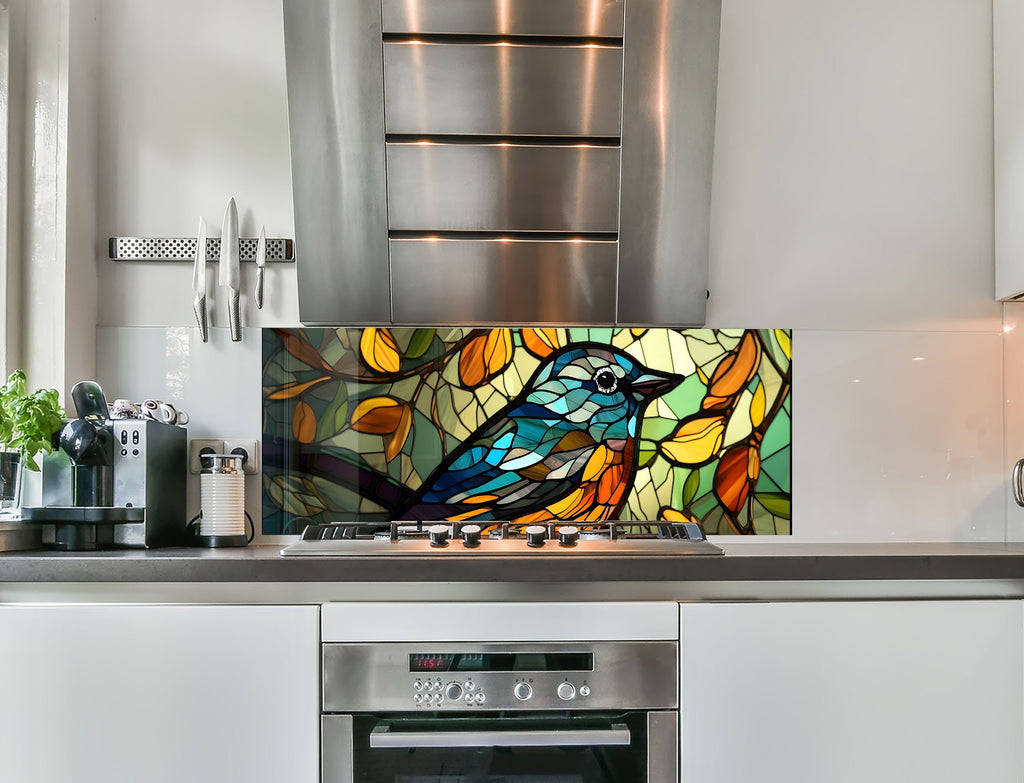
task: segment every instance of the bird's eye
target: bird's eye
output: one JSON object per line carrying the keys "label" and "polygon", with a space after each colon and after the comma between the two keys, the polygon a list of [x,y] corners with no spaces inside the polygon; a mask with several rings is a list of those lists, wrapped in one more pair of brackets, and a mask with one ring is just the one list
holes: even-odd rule
{"label": "bird's eye", "polygon": [[607,394],[614,392],[618,386],[618,380],[615,374],[612,370],[605,368],[596,372],[593,379],[596,385],[597,391]]}

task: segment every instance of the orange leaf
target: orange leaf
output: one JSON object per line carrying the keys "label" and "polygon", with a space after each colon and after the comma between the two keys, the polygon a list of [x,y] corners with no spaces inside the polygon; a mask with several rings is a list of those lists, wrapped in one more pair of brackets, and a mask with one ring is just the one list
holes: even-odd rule
{"label": "orange leaf", "polygon": [[534,329],[530,328],[521,330],[524,346],[530,353],[539,358],[544,358],[561,346],[558,331],[550,328]]}
{"label": "orange leaf", "polygon": [[753,377],[760,361],[761,351],[760,344],[752,332],[747,331],[736,348],[732,351],[717,365],[708,385],[708,395],[712,397],[725,398],[733,397],[745,387]]}
{"label": "orange leaf", "polygon": [[369,434],[390,435],[396,432],[402,422],[404,405],[394,398],[386,397],[375,397],[361,401],[354,410],[351,417],[351,426],[357,431]]}
{"label": "orange leaf", "polygon": [[319,367],[330,371],[334,369],[323,358],[315,347],[298,331],[287,329],[278,329],[278,333],[286,350],[295,358],[312,367]]}
{"label": "orange leaf", "polygon": [[714,492],[724,507],[735,513],[742,508],[759,474],[760,468],[760,458],[756,448],[744,443],[732,447],[723,455],[716,470],[714,482]]}
{"label": "orange leaf", "polygon": [[481,385],[502,371],[511,362],[513,349],[511,331],[507,329],[493,329],[484,334],[480,335],[468,343],[461,351],[459,362],[459,378],[464,385],[471,388]]}
{"label": "orange leaf", "polygon": [[301,443],[311,443],[315,439],[317,423],[315,413],[309,404],[301,400],[297,402],[293,416],[292,428],[295,439]]}
{"label": "orange leaf", "polygon": [[411,408],[406,403],[401,406],[401,417],[397,427],[391,435],[385,437],[385,457],[388,462],[396,457],[401,452],[404,445],[410,432],[413,418]]}
{"label": "orange leaf", "polygon": [[293,382],[286,385],[268,395],[267,400],[290,399],[298,396],[311,387],[330,380],[328,377],[321,377],[311,381],[300,383]]}
{"label": "orange leaf", "polygon": [[363,330],[360,342],[360,349],[363,359],[367,365],[381,373],[395,373],[399,371],[400,363],[400,357],[395,340],[387,328],[368,328]]}

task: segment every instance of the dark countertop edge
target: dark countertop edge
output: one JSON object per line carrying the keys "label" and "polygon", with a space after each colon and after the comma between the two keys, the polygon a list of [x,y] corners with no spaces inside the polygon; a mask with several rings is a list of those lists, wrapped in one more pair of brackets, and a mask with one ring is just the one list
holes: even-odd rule
{"label": "dark countertop edge", "polygon": [[630,557],[626,556],[566,557],[342,557],[279,557],[279,544],[232,550],[177,549],[142,551],[75,552],[33,551],[0,554],[0,583],[8,582],[365,582],[504,582],[519,583],[618,582],[721,582],[904,580],[1024,580],[1024,544],[788,544],[724,545],[726,556]]}

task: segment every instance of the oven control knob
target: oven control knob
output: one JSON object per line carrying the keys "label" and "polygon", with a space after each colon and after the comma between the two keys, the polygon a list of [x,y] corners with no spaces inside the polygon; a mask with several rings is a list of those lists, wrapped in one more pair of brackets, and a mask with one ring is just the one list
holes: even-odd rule
{"label": "oven control knob", "polygon": [[575,546],[579,536],[579,531],[578,527],[571,525],[567,525],[558,528],[558,532],[559,542],[561,546]]}
{"label": "oven control knob", "polygon": [[576,690],[573,684],[569,682],[562,682],[557,687],[556,691],[558,698],[564,701],[569,701],[575,698],[576,694]]}
{"label": "oven control knob", "polygon": [[428,527],[428,532],[430,539],[430,545],[433,547],[443,547],[448,546],[449,526],[439,524]]}
{"label": "oven control knob", "polygon": [[541,525],[529,525],[525,530],[528,547],[539,547],[543,546],[547,536],[547,530],[545,526]]}
{"label": "oven control knob", "polygon": [[464,546],[468,548],[476,547],[480,545],[481,533],[481,526],[474,524],[463,526],[460,531],[463,539]]}
{"label": "oven control knob", "polygon": [[591,694],[591,690],[589,686],[584,685],[579,688],[579,695],[583,697],[587,697]]}
{"label": "oven control knob", "polygon": [[519,682],[514,687],[513,693],[516,699],[520,701],[527,701],[533,696],[533,688],[527,682]]}
{"label": "oven control knob", "polygon": [[452,682],[447,684],[445,691],[445,697],[450,701],[456,701],[460,700],[463,694],[463,689],[461,684],[457,682]]}

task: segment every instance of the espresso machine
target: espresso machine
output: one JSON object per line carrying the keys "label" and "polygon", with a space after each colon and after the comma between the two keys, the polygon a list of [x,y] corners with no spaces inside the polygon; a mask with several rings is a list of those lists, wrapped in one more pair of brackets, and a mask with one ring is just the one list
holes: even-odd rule
{"label": "espresso machine", "polygon": [[22,508],[23,521],[42,524],[43,543],[65,550],[87,550],[111,547],[152,547],[182,544],[186,521],[187,435],[185,428],[149,419],[110,419],[106,399],[98,383],[83,380],[71,390],[78,418],[69,420],[59,434],[59,448],[44,458],[42,468],[42,506]]}

